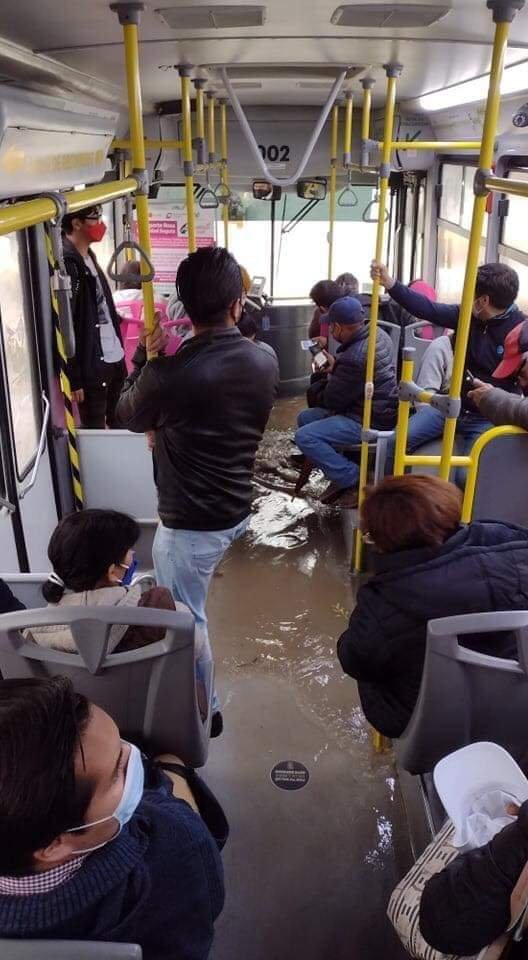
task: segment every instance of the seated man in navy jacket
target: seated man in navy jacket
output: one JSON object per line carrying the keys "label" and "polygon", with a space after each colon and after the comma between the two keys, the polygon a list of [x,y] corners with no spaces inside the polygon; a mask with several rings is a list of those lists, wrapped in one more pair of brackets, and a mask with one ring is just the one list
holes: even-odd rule
{"label": "seated man in navy jacket", "polygon": [[[504,342],[508,333],[525,318],[514,303],[519,291],[519,277],[513,269],[503,263],[487,263],[478,268],[466,358],[467,369],[481,381],[491,383],[511,393],[520,393],[514,377],[499,381],[495,380],[493,374],[504,352]],[[415,317],[441,327],[456,330],[461,306],[434,302],[392,278],[384,264],[373,262],[371,269],[372,279],[378,279],[393,299]],[[425,404],[409,421],[407,452],[411,453],[423,445],[443,435],[444,418],[440,412]],[[467,455],[479,435],[492,427],[490,421],[481,415],[469,398],[462,397],[462,411],[457,422],[457,436],[462,440],[460,454]],[[457,470],[457,482],[463,486],[463,476]]]}
{"label": "seated man in navy jacket", "polygon": [[74,691],[69,679],[59,677],[0,681],[0,938],[35,939],[78,939],[140,943],[144,960],[206,960],[213,940],[213,922],[223,908],[223,874],[217,846],[197,812],[187,783],[174,772],[164,772],[175,758],[162,757],[158,765],[146,765],[137,747],[121,740],[117,726],[106,713]]}
{"label": "seated man in navy jacket", "polygon": [[[323,503],[352,508],[357,505],[358,466],[340,452],[339,447],[360,443],[361,439],[369,330],[361,303],[354,297],[343,297],[332,303],[328,311],[329,332],[340,345],[334,358],[327,353],[327,373],[313,381],[307,393],[310,408],[299,413],[295,442],[311,464],[317,465],[331,482],[321,498]],[[373,428],[386,430],[395,427],[397,406],[396,374],[392,346],[388,333],[378,328],[376,342],[372,419]]]}

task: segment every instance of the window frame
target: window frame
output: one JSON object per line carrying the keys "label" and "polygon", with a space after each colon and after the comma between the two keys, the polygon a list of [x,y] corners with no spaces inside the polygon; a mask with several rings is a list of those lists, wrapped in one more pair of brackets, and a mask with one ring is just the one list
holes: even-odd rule
{"label": "window frame", "polygon": [[34,286],[35,278],[32,276],[28,244],[28,230],[13,233],[16,238],[23,313],[30,371],[32,391],[32,405],[35,418],[36,440],[35,448],[27,463],[20,465],[15,429],[6,345],[2,320],[2,305],[0,296],[0,342],[2,371],[9,425],[9,433],[12,451],[14,472],[18,483],[22,483],[32,470],[36,460],[43,423],[43,410],[38,401],[42,394],[42,382],[37,353],[37,336],[35,327]]}

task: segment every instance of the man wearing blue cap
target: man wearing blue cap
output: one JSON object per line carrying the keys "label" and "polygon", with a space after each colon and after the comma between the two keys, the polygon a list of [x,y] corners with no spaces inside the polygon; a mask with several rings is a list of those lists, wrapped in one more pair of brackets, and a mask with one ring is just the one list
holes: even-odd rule
{"label": "man wearing blue cap", "polygon": [[[325,375],[313,382],[308,391],[309,408],[299,414],[295,440],[299,448],[309,461],[320,468],[331,482],[321,499],[323,503],[349,507],[357,506],[358,466],[338,451],[341,447],[360,443],[361,439],[368,341],[368,330],[362,305],[355,297],[342,297],[333,303],[328,312],[329,332],[340,343],[335,358],[326,353],[328,364]],[[386,332],[378,328],[376,340],[372,425],[376,429],[392,429],[396,422],[398,396],[395,366],[391,341]]]}

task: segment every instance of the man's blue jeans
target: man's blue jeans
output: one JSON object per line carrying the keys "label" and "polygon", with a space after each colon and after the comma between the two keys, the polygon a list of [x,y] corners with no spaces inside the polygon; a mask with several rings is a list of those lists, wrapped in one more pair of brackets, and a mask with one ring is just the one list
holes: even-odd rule
{"label": "man's blue jeans", "polygon": [[[445,420],[441,413],[429,405],[425,405],[409,418],[407,453],[412,453],[425,444],[443,436]],[[457,423],[456,435],[459,440],[458,448],[460,455],[467,455],[478,437],[493,426],[489,421],[477,414],[469,413],[461,413]],[[455,481],[462,489],[465,484],[466,468],[460,467],[455,472]],[[394,444],[390,443],[388,447],[387,466],[389,473],[392,469]]]}
{"label": "man's blue jeans", "polygon": [[[229,547],[236,539],[244,534],[249,522],[248,518],[232,528],[219,531],[199,531],[167,528],[160,523],[157,530],[153,547],[153,556],[157,584],[169,589],[175,599],[187,605],[204,634],[201,647],[197,652],[197,669],[200,674],[200,665],[214,661],[208,633],[206,606],[209,585],[215,570]],[[218,711],[220,704],[215,690],[213,702],[213,709]]]}
{"label": "man's blue jeans", "polygon": [[361,443],[362,424],[357,420],[343,415],[334,415],[322,408],[313,408],[302,411],[298,417],[298,429],[295,435],[295,442],[308,459],[321,468],[326,477],[343,489],[356,486],[359,480],[359,467],[337,451],[335,447]]}

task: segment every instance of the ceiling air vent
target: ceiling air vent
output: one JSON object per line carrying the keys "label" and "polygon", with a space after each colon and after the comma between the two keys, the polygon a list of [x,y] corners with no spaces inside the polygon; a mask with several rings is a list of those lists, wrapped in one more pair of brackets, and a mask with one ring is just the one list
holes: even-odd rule
{"label": "ceiling air vent", "polygon": [[260,27],[264,24],[266,17],[266,7],[261,5],[210,4],[198,5],[190,5],[157,9],[156,11],[167,26],[175,30],[185,30],[194,29]]}
{"label": "ceiling air vent", "polygon": [[338,7],[331,16],[331,23],[337,26],[346,27],[369,28],[412,28],[427,27],[437,22],[446,16],[450,12],[451,6],[437,4],[431,5],[408,3],[375,3],[373,4],[348,4]]}

